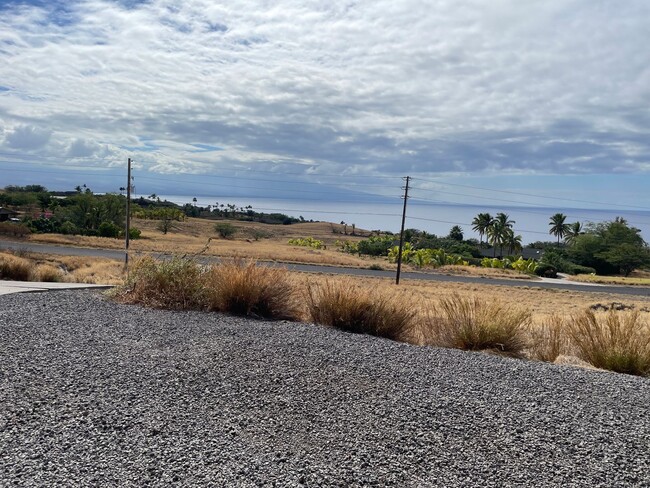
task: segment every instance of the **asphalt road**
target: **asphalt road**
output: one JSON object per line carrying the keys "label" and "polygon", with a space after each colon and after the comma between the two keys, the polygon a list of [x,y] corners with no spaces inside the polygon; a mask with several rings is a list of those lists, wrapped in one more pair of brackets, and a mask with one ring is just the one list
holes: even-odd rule
{"label": "asphalt road", "polygon": [[[541,288],[566,289],[577,291],[607,293],[646,297],[650,297],[650,287],[635,287],[615,285],[609,286],[580,285],[564,281],[515,280],[480,277],[448,275],[430,272],[402,272],[401,279],[482,284],[504,286],[537,287]],[[124,259],[125,253],[121,250],[116,250],[62,246],[3,240],[0,243],[0,249],[18,249],[32,252],[62,255],[72,255]],[[294,271],[318,273],[343,274],[357,276],[386,277],[394,277],[395,273],[391,271],[373,270],[367,269],[317,265],[268,262],[269,265],[285,267],[290,270]],[[131,256],[138,255],[133,250]]]}

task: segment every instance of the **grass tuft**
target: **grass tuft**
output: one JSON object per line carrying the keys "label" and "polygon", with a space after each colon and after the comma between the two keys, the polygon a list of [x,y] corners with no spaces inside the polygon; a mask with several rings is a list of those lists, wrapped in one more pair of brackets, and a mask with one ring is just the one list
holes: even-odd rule
{"label": "grass tuft", "polygon": [[240,315],[274,319],[296,320],[300,315],[300,311],[294,289],[289,280],[288,272],[284,269],[257,266],[253,261],[245,262],[240,259],[213,266],[206,272],[203,278],[205,286],[205,302],[208,309]]}
{"label": "grass tuft", "polygon": [[529,345],[529,354],[532,359],[548,362],[553,362],[560,356],[567,354],[569,351],[568,337],[566,331],[567,325],[565,319],[556,315],[552,315],[539,325],[532,325],[529,329],[530,342]]}
{"label": "grass tuft", "polygon": [[527,345],[526,336],[526,330],[530,323],[531,314],[527,310],[512,308],[497,301],[483,301],[475,297],[463,297],[458,294],[454,294],[449,297],[441,299],[432,309],[427,321],[427,333],[434,344],[445,347],[476,351],[481,350],[490,350],[514,356],[521,356]]}
{"label": "grass tuft", "polygon": [[166,260],[157,260],[147,256],[135,262],[132,268],[125,287],[115,297],[121,301],[128,303],[136,303],[155,308],[162,308],[180,310],[201,308],[203,301],[203,288],[201,283],[202,271],[200,267],[192,258],[176,257]]}
{"label": "grass tuft", "polygon": [[29,281],[32,277],[34,273],[34,265],[30,260],[20,257],[7,254],[2,254],[0,257],[0,279],[20,281]]}
{"label": "grass tuft", "polygon": [[604,315],[598,316],[588,309],[580,315],[572,317],[568,325],[568,331],[572,342],[575,346],[579,357],[596,367],[626,374],[645,376],[650,375],[650,327],[648,323],[641,320],[638,312],[624,313],[611,311]]}
{"label": "grass tuft", "polygon": [[323,284],[315,285],[308,285],[306,294],[309,313],[314,322],[351,332],[373,335],[395,340],[405,340],[412,331],[415,314],[405,302],[390,298],[386,294],[382,294],[358,287],[348,280],[337,283],[327,281]]}
{"label": "grass tuft", "polygon": [[42,282],[60,282],[64,281],[64,274],[61,269],[48,264],[40,264],[36,266],[34,274],[34,280]]}

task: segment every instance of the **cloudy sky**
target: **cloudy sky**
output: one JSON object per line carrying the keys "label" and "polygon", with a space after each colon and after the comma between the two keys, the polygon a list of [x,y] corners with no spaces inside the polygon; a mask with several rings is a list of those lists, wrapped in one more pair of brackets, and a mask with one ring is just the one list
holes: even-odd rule
{"label": "cloudy sky", "polygon": [[115,191],[124,185],[126,158],[133,157],[136,188],[142,193],[216,195],[286,196],[296,199],[362,194],[399,195],[403,175],[413,176],[413,196],[432,202],[497,203],[649,209],[650,163],[650,3],[646,0],[261,0],[0,1],[0,186],[38,182],[52,189],[70,189],[83,182],[100,191]]}

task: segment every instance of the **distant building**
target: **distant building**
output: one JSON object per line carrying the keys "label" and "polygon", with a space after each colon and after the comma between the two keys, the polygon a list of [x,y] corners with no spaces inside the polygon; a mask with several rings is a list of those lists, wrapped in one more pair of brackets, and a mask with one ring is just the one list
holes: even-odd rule
{"label": "distant building", "polygon": [[[516,256],[521,255],[525,259],[534,259],[539,260],[543,254],[544,251],[540,249],[525,248],[520,251],[512,254]],[[496,251],[491,247],[489,248],[481,248],[480,251],[482,256],[492,258],[494,255],[498,257],[501,255],[497,247]],[[507,247],[504,247],[503,250],[504,255],[508,255],[508,251]]]}
{"label": "distant building", "polygon": [[19,214],[15,211],[1,207],[0,208],[0,222],[8,221],[9,219],[14,218]]}

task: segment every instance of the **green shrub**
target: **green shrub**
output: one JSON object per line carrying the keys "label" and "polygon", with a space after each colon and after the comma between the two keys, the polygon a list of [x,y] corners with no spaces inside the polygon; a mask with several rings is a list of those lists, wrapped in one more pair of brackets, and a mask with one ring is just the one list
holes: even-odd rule
{"label": "green shrub", "polygon": [[545,263],[540,263],[535,270],[535,274],[542,277],[553,278],[557,278],[557,271],[555,267],[549,264]]}
{"label": "green shrub", "polygon": [[141,233],[140,229],[134,227],[130,227],[129,232],[129,239],[138,239],[141,237]]}
{"label": "green shrub", "polygon": [[69,221],[64,221],[61,225],[60,230],[62,234],[69,235],[75,235],[79,234],[79,230],[78,228],[73,222]]}
{"label": "green shrub", "polygon": [[98,229],[98,233],[100,237],[116,238],[120,235],[120,228],[112,222],[104,221],[99,225]]}
{"label": "green shrub", "polygon": [[216,231],[222,238],[227,239],[231,238],[235,234],[237,230],[232,224],[228,223],[219,223],[214,226]]}
{"label": "green shrub", "polygon": [[397,300],[378,292],[370,292],[357,286],[351,281],[335,284],[328,281],[323,285],[309,285],[307,291],[307,305],[312,320],[316,323],[333,327],[350,332],[367,334],[383,337],[394,340],[404,340],[412,330],[414,323],[415,312],[409,304]]}
{"label": "green shrub", "polygon": [[374,236],[367,239],[362,240],[357,243],[358,254],[361,254],[375,256],[387,256],[389,250],[393,245],[395,239],[391,236]]}
{"label": "green shrub", "polygon": [[595,268],[580,265],[576,264],[572,264],[570,274],[578,275],[579,274],[596,274],[596,272]]}
{"label": "green shrub", "polygon": [[297,238],[291,239],[287,242],[291,245],[306,247],[309,247],[315,249],[321,249],[325,247],[324,242],[320,240],[315,239],[312,237],[308,237],[304,238]]}

